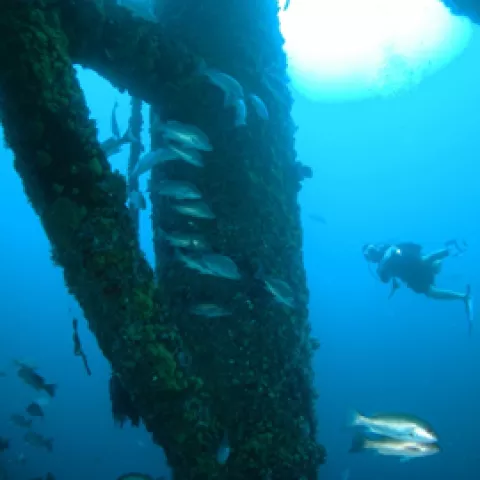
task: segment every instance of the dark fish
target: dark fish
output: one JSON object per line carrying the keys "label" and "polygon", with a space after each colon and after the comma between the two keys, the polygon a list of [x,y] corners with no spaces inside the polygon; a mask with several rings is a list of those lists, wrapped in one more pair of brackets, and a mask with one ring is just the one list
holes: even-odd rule
{"label": "dark fish", "polygon": [[32,446],[40,448],[46,448],[48,452],[53,452],[53,438],[49,439],[37,433],[32,431],[28,431],[24,436],[24,440]]}
{"label": "dark fish", "polygon": [[5,438],[1,437],[0,438],[0,452],[2,452],[8,449],[9,447],[9,440]]}
{"label": "dark fish", "polygon": [[311,214],[310,213],[309,218],[317,222],[325,225],[327,224],[326,220],[322,215],[316,214]]}
{"label": "dark fish", "polygon": [[32,420],[26,418],[22,415],[16,414],[12,414],[10,417],[10,422],[19,427],[26,428],[30,428],[32,424]]}
{"label": "dark fish", "polygon": [[87,357],[82,347],[78,331],[78,320],[75,318],[73,318],[72,323],[73,327],[73,331],[74,355],[81,357],[86,371],[89,377],[92,373],[89,366]]}
{"label": "dark fish", "polygon": [[28,413],[32,416],[40,417],[44,417],[44,413],[41,407],[38,403],[34,402],[31,402],[26,408],[27,413]]}
{"label": "dark fish", "polygon": [[47,384],[45,380],[41,375],[37,374],[33,368],[22,364],[17,372],[19,377],[28,385],[39,391],[43,390],[49,395],[53,397],[55,396],[56,386],[55,384]]}

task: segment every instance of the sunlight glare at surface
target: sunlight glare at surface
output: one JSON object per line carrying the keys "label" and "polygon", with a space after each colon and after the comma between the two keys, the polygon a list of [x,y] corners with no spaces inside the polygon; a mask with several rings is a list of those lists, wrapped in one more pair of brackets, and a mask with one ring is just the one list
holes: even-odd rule
{"label": "sunlight glare at surface", "polygon": [[293,86],[307,96],[325,99],[363,97],[375,95],[390,95],[419,83],[421,79],[448,63],[466,47],[471,33],[471,24],[468,19],[453,16],[439,0],[291,0],[289,8],[279,13]]}

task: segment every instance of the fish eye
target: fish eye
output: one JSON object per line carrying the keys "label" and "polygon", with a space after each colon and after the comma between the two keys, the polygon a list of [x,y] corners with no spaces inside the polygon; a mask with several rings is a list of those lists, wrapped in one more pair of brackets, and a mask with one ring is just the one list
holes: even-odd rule
{"label": "fish eye", "polygon": [[413,444],[408,446],[407,450],[414,452],[422,451],[422,447],[419,445]]}

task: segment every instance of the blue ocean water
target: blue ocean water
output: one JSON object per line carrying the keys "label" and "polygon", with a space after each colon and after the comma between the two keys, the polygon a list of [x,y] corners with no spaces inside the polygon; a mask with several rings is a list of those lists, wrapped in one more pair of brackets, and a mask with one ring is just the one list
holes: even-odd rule
{"label": "blue ocean water", "polygon": [[[328,461],[321,471],[321,478],[363,480],[439,479],[472,480],[480,475],[480,455],[477,444],[480,421],[477,416],[480,387],[480,325],[469,337],[462,304],[429,300],[403,288],[389,301],[387,287],[371,276],[360,247],[367,242],[408,240],[419,242],[429,251],[441,247],[448,238],[466,238],[470,248],[463,257],[446,259],[437,284],[462,291],[471,282],[474,296],[479,294],[480,232],[476,222],[480,206],[478,147],[480,85],[480,34],[477,28],[468,48],[457,60],[416,88],[385,99],[343,104],[311,103],[297,93],[293,115],[299,127],[297,145],[300,160],[314,168],[314,179],[306,181],[300,195],[304,225],[305,259],[311,296],[310,311],[314,334],[322,344],[314,359],[318,392],[319,439],[328,449]],[[112,478],[131,470],[159,475],[167,472],[161,449],[153,445],[144,429],[115,428],[111,417],[108,390],[109,370],[73,299],[66,294],[60,269],[52,267],[48,242],[24,195],[20,181],[12,167],[12,152],[0,149],[0,174],[3,197],[0,244],[1,259],[0,280],[0,369],[8,374],[0,380],[0,435],[11,439],[12,447],[1,456],[14,479],[27,479],[52,471],[58,479]],[[437,455],[401,464],[398,459],[348,453],[353,432],[345,427],[347,413],[352,407],[366,413],[381,411],[402,411],[418,415],[432,423],[438,432],[442,451]],[[38,395],[18,379],[12,365],[13,358],[33,360],[48,380],[58,384],[58,394],[45,409],[46,417],[37,421],[37,431],[55,439],[53,454],[23,444],[23,431],[9,424],[10,414],[21,412]],[[110,111],[115,100],[119,100],[119,123],[126,127],[129,111],[129,97],[119,94],[91,72],[80,71],[81,80],[102,140],[110,135]],[[80,318],[80,335],[94,375],[87,377],[80,359],[73,355],[71,316]],[[141,243],[150,259],[152,254],[148,209],[141,217]],[[128,148],[111,160],[115,167],[126,173]],[[311,220],[311,214],[324,216],[326,224]],[[20,452],[27,456],[24,466],[17,462]]]}

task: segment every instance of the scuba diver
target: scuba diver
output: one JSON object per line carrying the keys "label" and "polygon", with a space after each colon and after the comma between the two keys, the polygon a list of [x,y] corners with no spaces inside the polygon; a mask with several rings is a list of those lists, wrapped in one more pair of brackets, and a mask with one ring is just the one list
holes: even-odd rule
{"label": "scuba diver", "polygon": [[423,254],[421,245],[409,242],[394,244],[367,244],[363,246],[362,251],[365,258],[369,263],[377,264],[377,274],[380,280],[384,283],[392,282],[392,288],[389,297],[390,299],[400,286],[399,280],[416,293],[423,294],[430,298],[438,300],[461,300],[465,305],[470,332],[473,324],[473,302],[469,284],[465,293],[442,289],[435,286],[435,278],[441,269],[442,261],[449,256],[458,256],[464,253],[467,247],[465,242],[459,242],[455,240],[451,240],[445,243],[445,248],[428,254]]}

